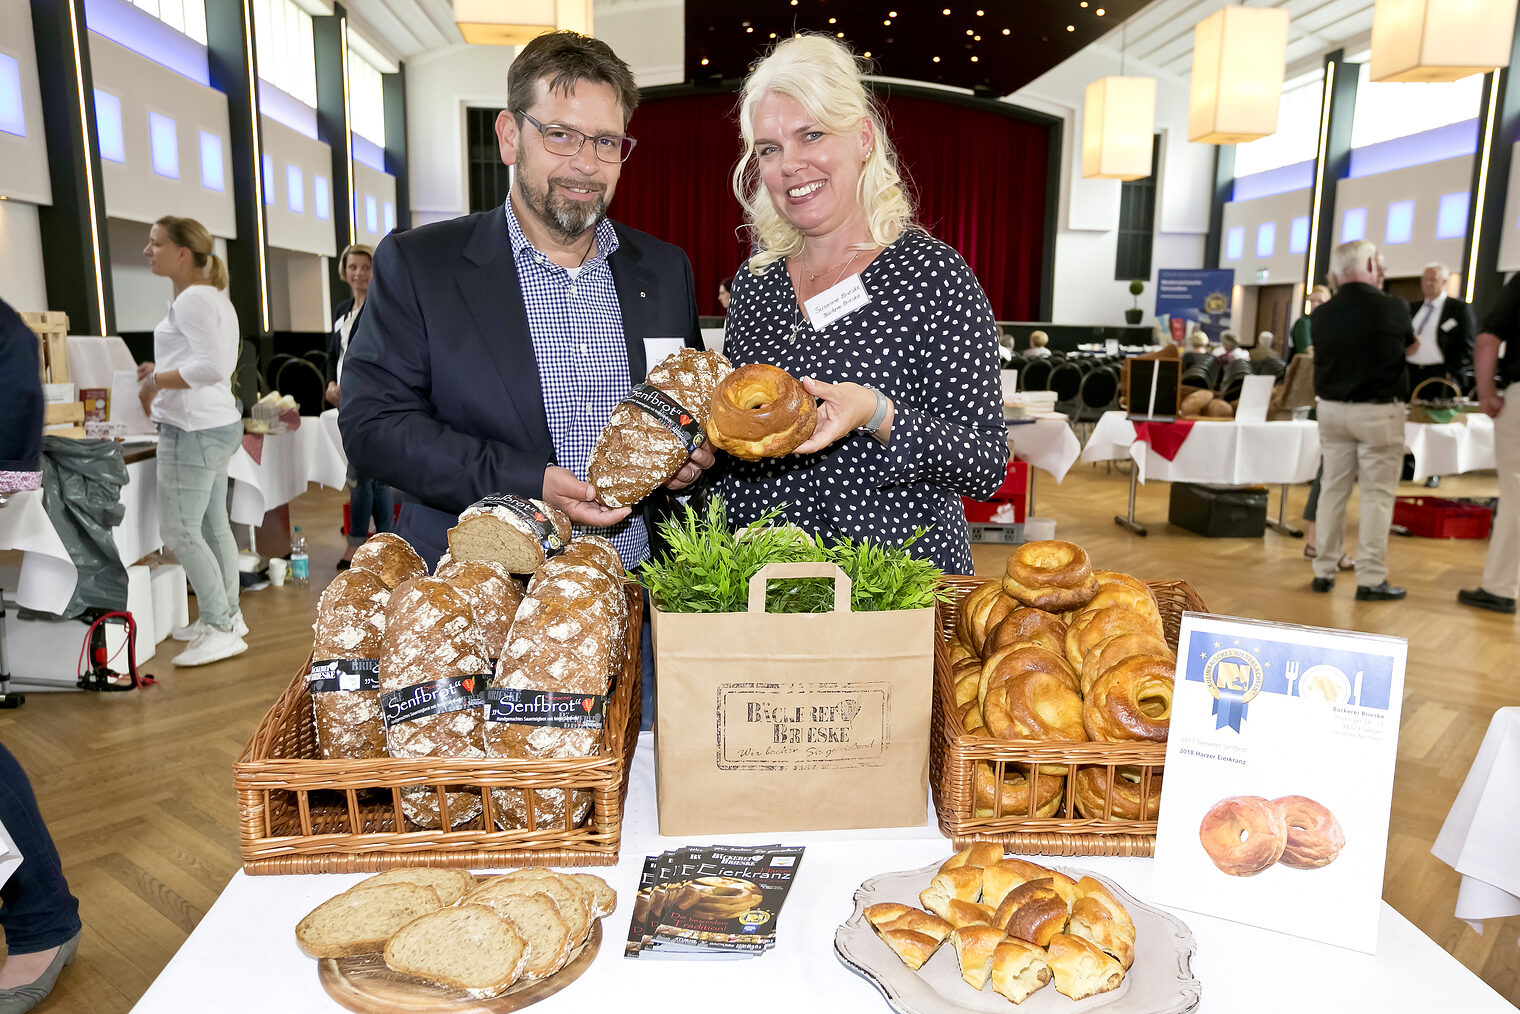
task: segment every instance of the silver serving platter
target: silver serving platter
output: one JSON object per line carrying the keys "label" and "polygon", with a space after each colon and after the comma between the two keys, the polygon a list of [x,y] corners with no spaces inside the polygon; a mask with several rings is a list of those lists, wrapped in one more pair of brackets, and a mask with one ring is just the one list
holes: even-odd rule
{"label": "silver serving platter", "polygon": [[1046,1014],[1079,1014],[1095,1010],[1111,1014],[1186,1014],[1198,1008],[1202,984],[1191,973],[1190,962],[1197,945],[1188,927],[1174,916],[1141,902],[1107,878],[1075,868],[1051,866],[1075,880],[1087,875],[1105,885],[1128,910],[1136,926],[1135,960],[1118,989],[1074,1002],[1056,991],[1053,981],[1016,1007],[989,986],[981,993],[961,979],[958,961],[948,938],[918,971],[910,970],[873,930],[862,914],[867,906],[884,902],[896,902],[920,908],[918,897],[942,864],[935,863],[916,870],[883,874],[866,880],[855,893],[855,911],[835,933],[835,951],[841,962],[878,987],[891,1007],[902,1014],[932,1014],[967,1011],[1008,1014],[1012,1011]]}

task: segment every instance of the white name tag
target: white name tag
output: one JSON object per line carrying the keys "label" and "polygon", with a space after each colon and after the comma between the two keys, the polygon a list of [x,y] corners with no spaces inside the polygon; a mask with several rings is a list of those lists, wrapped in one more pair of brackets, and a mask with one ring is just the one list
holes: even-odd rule
{"label": "white name tag", "polygon": [[1443,332],[1448,332],[1457,326],[1457,322],[1455,319],[1448,319],[1440,324],[1439,329]]}
{"label": "white name tag", "polygon": [[812,326],[817,332],[822,330],[835,321],[870,303],[871,299],[859,276],[855,275],[803,302]]}
{"label": "white name tag", "polygon": [[361,687],[360,675],[355,673],[339,673],[339,688],[343,691],[358,691]]}
{"label": "white name tag", "polygon": [[684,347],[684,340],[679,337],[659,337],[651,338],[647,337],[643,339],[646,359],[646,373],[669,356],[678,352]]}

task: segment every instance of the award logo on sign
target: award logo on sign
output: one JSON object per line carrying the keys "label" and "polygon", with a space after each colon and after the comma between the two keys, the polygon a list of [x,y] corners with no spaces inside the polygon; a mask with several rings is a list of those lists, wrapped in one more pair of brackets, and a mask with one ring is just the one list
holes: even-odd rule
{"label": "award logo on sign", "polygon": [[1217,719],[1215,728],[1229,727],[1237,732],[1241,732],[1241,724],[1246,718],[1248,703],[1260,694],[1264,681],[1263,665],[1254,655],[1239,648],[1231,647],[1218,651],[1206,662],[1203,672],[1203,680],[1215,700],[1214,713]]}

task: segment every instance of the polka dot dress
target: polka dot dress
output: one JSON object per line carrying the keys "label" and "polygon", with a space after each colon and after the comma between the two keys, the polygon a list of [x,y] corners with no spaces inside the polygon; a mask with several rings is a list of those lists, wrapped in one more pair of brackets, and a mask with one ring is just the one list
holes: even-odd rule
{"label": "polka dot dress", "polygon": [[[887,447],[865,434],[852,434],[817,453],[750,462],[726,457],[718,485],[734,524],[747,524],[778,503],[788,503],[787,519],[809,531],[892,545],[902,545],[918,527],[933,527],[911,550],[949,573],[971,574],[969,535],[959,496],[987,500],[1003,481],[1008,453],[1002,412],[996,330],[988,301],[973,273],[955,250],[921,231],[908,231],[876,257],[859,276],[872,302],[816,332],[801,316],[784,260],[773,263],[757,278],[744,266],[736,273],[723,351],[735,366],[770,362],[797,377],[874,385],[894,402],[894,422]],[[795,341],[788,341],[796,321],[802,325]]]}

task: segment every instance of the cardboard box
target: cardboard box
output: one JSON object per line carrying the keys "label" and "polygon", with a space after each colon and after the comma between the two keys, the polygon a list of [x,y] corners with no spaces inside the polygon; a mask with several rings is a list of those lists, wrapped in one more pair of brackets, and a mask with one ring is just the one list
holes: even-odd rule
{"label": "cardboard box", "polygon": [[[851,612],[849,578],[833,564],[792,563],[764,566],[751,581],[748,612],[676,614],[654,608],[652,615],[658,689],[656,753],[659,832],[664,835],[919,826],[926,823],[935,611]],[[764,612],[766,580],[829,576],[835,580],[835,609],[825,614],[776,614]]]}
{"label": "cardboard box", "polygon": [[81,424],[85,421],[86,415],[85,407],[80,401],[45,403],[44,425],[53,425],[62,423]]}

